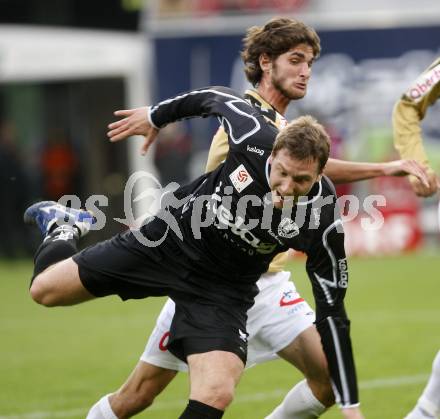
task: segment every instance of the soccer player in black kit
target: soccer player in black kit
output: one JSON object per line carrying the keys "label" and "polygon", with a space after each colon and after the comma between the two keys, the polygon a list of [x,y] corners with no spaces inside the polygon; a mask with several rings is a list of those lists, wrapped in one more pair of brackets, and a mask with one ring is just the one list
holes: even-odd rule
{"label": "soccer player in black kit", "polygon": [[[230,89],[215,87],[190,92],[162,102],[151,108],[141,108],[150,121],[144,120],[135,134],[146,135],[145,150],[154,138],[159,128],[179,119],[197,116],[216,115],[227,132],[230,150],[226,161],[216,169],[175,192],[176,206],[172,202],[142,226],[139,232],[129,231],[77,253],[76,240],[88,231],[93,216],[86,211],[71,210],[46,202],[35,204],[26,211],[25,218],[39,226],[46,238],[36,254],[34,275],[30,291],[34,301],[47,306],[72,305],[98,297],[115,294],[124,299],[168,295],[176,302],[176,311],[171,328],[169,351],[188,363],[191,383],[190,400],[181,418],[220,418],[231,401],[246,360],[246,314],[257,292],[255,283],[277,253],[292,248],[307,253],[306,269],[312,284],[316,307],[316,323],[328,361],[337,401],[343,408],[345,418],[361,418],[358,402],[357,383],[347,318],[343,302],[348,282],[343,231],[333,187],[330,181],[321,175],[329,154],[329,139],[322,126],[310,117],[301,117],[288,124],[280,133],[240,96]],[[125,139],[123,119],[114,125],[113,140]]]}

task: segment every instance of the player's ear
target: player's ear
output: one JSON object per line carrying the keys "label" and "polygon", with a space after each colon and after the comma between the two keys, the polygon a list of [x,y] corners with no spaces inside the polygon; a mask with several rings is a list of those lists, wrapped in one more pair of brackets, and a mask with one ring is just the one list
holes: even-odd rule
{"label": "player's ear", "polygon": [[259,62],[261,69],[263,72],[267,72],[271,70],[272,66],[272,61],[270,57],[265,53],[262,53],[259,57]]}
{"label": "player's ear", "polygon": [[273,151],[270,155],[268,160],[269,164],[272,164],[274,156]]}

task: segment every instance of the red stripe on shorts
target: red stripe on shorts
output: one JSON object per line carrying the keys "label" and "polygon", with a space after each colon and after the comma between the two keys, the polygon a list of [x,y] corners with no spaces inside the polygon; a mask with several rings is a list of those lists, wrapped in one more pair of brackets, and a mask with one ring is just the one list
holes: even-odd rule
{"label": "red stripe on shorts", "polygon": [[292,300],[288,301],[284,301],[284,297],[282,297],[280,301],[280,306],[287,306],[294,305],[298,303],[303,302],[304,300],[303,298],[299,298]]}

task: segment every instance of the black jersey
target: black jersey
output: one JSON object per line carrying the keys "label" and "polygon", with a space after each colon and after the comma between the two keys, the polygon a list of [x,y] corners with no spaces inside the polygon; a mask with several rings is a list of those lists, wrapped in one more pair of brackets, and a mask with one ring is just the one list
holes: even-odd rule
{"label": "black jersey", "polygon": [[263,114],[230,89],[222,87],[210,87],[189,92],[162,102],[150,108],[149,119],[157,128],[181,119],[199,116],[216,115],[228,135],[229,153],[224,163],[216,169],[177,191],[176,196],[188,195],[182,206],[166,208],[174,225],[172,236],[197,270],[209,281],[223,282],[233,287],[240,284],[256,282],[261,274],[267,271],[268,265],[275,255],[290,248],[304,252],[307,256],[306,270],[312,284],[316,307],[316,323],[328,359],[331,376],[337,390],[336,399],[343,407],[358,404],[357,384],[349,331],[349,321],[346,315],[343,302],[348,284],[347,264],[344,248],[344,236],[333,185],[325,176],[314,185],[308,196],[303,198],[292,208],[280,210],[273,207],[269,182],[270,165],[269,160],[274,140],[278,132],[275,126],[267,122]]}

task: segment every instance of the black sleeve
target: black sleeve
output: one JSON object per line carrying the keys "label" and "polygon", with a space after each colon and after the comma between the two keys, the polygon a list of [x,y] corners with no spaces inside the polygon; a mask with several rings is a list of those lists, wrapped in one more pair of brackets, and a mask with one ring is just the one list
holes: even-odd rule
{"label": "black sleeve", "polygon": [[247,138],[261,129],[261,121],[258,113],[254,108],[232,89],[224,87],[207,87],[182,94],[170,99],[165,100],[150,108],[149,114],[149,118],[153,125],[160,128],[170,123],[178,120],[201,116],[204,117],[213,115],[218,117],[229,137],[230,143],[235,144],[239,144]]}
{"label": "black sleeve", "polygon": [[348,282],[347,263],[344,246],[344,236],[341,220],[337,220],[325,228],[316,232],[316,239],[307,253],[308,257],[306,267],[308,275],[312,283],[313,291],[316,304],[316,325],[321,337],[323,347],[327,358],[336,401],[343,407],[355,406],[359,403],[357,381],[350,336],[350,323],[344,307],[344,299]]}

